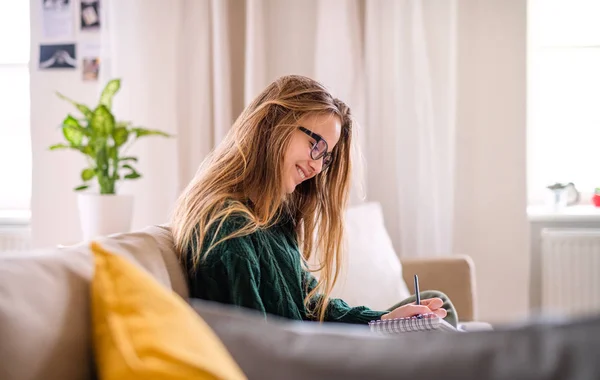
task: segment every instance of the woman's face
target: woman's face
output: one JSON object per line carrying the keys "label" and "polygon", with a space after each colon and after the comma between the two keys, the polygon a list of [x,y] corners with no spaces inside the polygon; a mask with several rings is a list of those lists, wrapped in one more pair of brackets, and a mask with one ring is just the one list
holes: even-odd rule
{"label": "woman's face", "polygon": [[[309,179],[320,173],[323,167],[323,157],[316,160],[311,159],[311,150],[316,141],[315,139],[305,132],[298,128],[293,134],[289,145],[284,157],[283,168],[283,185],[284,191],[288,194],[292,193],[300,183]],[[314,114],[303,117],[298,124],[310,132],[320,136],[327,144],[327,152],[330,153],[338,142],[340,137],[341,129],[341,121],[336,115],[326,115]]]}

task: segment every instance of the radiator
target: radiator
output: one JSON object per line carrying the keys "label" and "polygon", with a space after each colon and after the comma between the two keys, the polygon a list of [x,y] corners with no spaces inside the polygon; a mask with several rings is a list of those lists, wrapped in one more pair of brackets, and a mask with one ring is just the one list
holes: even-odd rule
{"label": "radiator", "polygon": [[543,229],[541,235],[541,248],[542,307],[545,312],[555,313],[567,316],[581,316],[600,312],[600,229]]}
{"label": "radiator", "polygon": [[31,246],[31,237],[30,228],[27,226],[22,226],[17,225],[13,226],[0,226],[0,253],[4,253],[29,250]]}

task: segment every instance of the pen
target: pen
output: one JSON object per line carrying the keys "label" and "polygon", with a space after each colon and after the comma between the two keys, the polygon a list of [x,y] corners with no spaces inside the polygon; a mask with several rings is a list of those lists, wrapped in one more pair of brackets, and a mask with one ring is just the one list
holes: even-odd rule
{"label": "pen", "polygon": [[415,274],[414,277],[414,289],[416,297],[416,305],[420,305],[420,292],[419,288],[418,275]]}
{"label": "pen", "polygon": [[[415,303],[416,305],[420,305],[420,292],[419,288],[418,275],[415,274],[414,277],[414,287],[416,299]],[[416,318],[419,319],[423,318],[423,316],[421,315],[417,315]]]}

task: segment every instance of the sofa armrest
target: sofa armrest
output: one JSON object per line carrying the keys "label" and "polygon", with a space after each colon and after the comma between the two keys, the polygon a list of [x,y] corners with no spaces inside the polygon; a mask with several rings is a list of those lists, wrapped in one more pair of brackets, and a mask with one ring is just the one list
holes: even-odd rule
{"label": "sofa armrest", "polygon": [[418,274],[421,291],[428,290],[437,290],[446,294],[452,301],[456,309],[460,321],[472,321],[476,320],[475,296],[475,280],[474,265],[472,260],[469,256],[461,255],[454,255],[450,256],[425,258],[406,258],[401,259],[404,280],[411,290],[412,288],[414,274]]}

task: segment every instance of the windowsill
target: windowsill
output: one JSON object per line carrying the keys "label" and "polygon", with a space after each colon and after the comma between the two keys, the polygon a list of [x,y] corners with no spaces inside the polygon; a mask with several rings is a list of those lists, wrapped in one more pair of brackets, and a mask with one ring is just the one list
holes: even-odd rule
{"label": "windowsill", "polygon": [[582,204],[555,209],[549,206],[529,206],[527,209],[528,219],[532,222],[567,222],[571,221],[582,222],[600,222],[600,208],[590,204]]}
{"label": "windowsill", "polygon": [[31,216],[31,212],[28,210],[0,210],[0,226],[26,226],[30,224]]}

